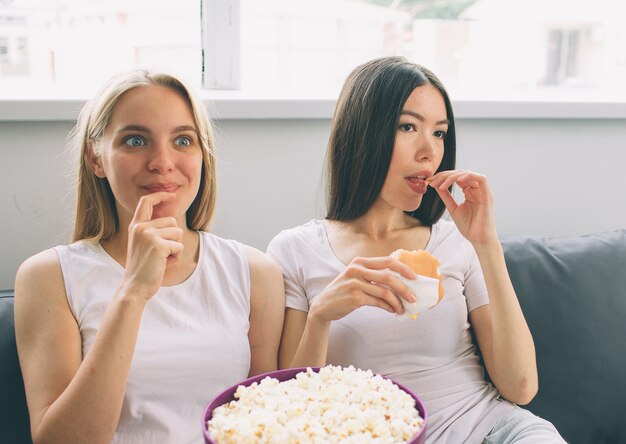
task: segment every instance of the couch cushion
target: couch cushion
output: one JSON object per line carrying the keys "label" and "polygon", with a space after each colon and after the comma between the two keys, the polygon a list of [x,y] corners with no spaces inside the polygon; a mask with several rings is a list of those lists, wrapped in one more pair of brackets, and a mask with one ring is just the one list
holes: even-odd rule
{"label": "couch cushion", "polygon": [[609,443],[626,442],[626,308],[626,229],[598,234],[566,238],[546,238],[527,236],[506,236],[502,238],[509,273],[534,339],[537,353],[539,377],[539,393],[528,408],[536,414],[552,421],[570,443]]}
{"label": "couch cushion", "polygon": [[0,426],[0,442],[16,444],[31,443],[29,425],[29,420],[25,397],[23,382],[18,361],[14,334],[13,291],[0,291]]}

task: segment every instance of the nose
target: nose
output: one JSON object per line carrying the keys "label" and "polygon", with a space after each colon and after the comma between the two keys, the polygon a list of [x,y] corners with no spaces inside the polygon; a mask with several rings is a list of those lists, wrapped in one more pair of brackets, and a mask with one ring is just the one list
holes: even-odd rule
{"label": "nose", "polygon": [[421,162],[427,161],[431,160],[435,158],[438,150],[437,141],[433,137],[425,136],[426,137],[421,137],[416,151],[416,159]]}
{"label": "nose", "polygon": [[149,153],[148,165],[147,166],[149,171],[162,174],[174,170],[174,160],[173,158],[174,152],[167,143],[163,142],[153,143],[152,148]]}

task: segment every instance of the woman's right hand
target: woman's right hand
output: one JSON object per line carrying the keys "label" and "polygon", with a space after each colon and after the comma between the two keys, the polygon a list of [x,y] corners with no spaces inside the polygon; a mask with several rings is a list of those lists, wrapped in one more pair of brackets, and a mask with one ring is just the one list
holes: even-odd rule
{"label": "woman's right hand", "polygon": [[126,290],[124,293],[137,295],[148,300],[156,293],[162,284],[167,263],[177,260],[183,249],[182,237],[184,231],[178,226],[175,217],[163,217],[152,220],[153,208],[158,204],[171,200],[176,195],[166,192],[158,192],[141,197],[138,204],[133,218],[128,228],[128,242],[125,274],[121,286]]}
{"label": "woman's right hand", "polygon": [[409,266],[395,259],[388,257],[373,257],[369,258],[357,257],[352,260],[341,274],[335,278],[315,300],[310,308],[309,315],[323,322],[330,322],[344,317],[359,307],[366,306],[378,307],[393,313],[402,314],[404,310],[400,297],[409,302],[415,302],[415,297],[410,290],[392,271],[400,274],[408,279],[415,279],[415,274]]}

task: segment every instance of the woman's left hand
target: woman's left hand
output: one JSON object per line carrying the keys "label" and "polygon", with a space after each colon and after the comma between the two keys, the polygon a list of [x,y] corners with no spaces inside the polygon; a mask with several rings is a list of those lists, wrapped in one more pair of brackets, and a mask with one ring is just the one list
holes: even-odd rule
{"label": "woman's left hand", "polygon": [[[474,172],[461,170],[449,170],[435,174],[429,184],[436,190],[446,207],[452,219],[463,236],[473,243],[484,244],[498,239],[495,224],[493,195],[485,176]],[[462,190],[465,200],[457,204],[449,189],[454,183]]]}

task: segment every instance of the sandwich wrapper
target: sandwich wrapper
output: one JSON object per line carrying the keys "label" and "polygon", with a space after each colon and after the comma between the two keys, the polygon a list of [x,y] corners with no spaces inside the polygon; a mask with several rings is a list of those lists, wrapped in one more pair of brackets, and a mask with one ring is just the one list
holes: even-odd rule
{"label": "sandwich wrapper", "polygon": [[416,302],[411,303],[402,298],[400,298],[404,308],[404,315],[414,320],[420,312],[430,309],[438,303],[439,299],[439,279],[429,277],[417,274],[415,280],[410,280],[399,274],[395,273],[398,278],[406,285],[409,287],[416,298]]}

